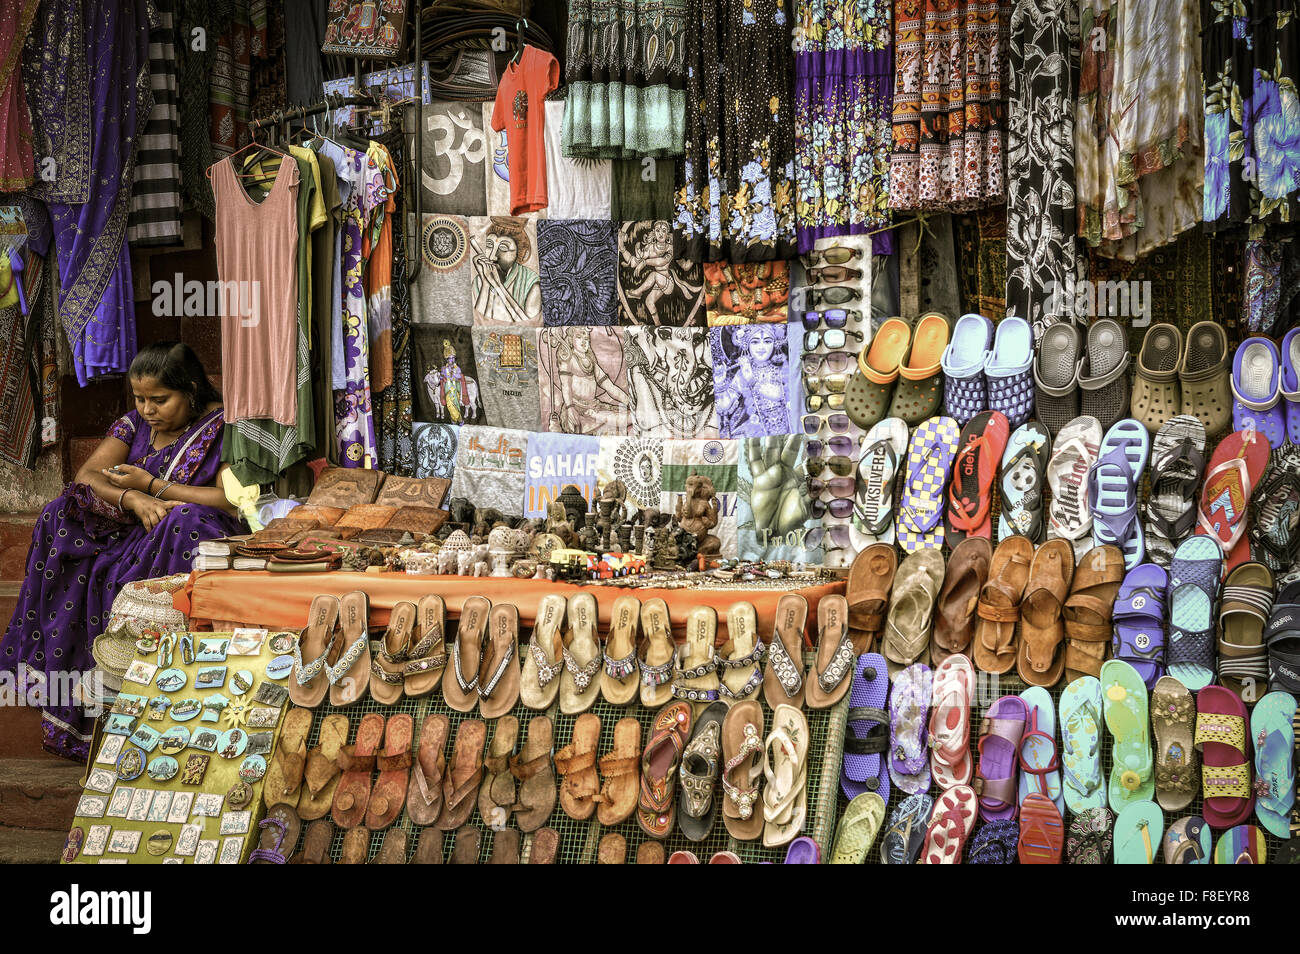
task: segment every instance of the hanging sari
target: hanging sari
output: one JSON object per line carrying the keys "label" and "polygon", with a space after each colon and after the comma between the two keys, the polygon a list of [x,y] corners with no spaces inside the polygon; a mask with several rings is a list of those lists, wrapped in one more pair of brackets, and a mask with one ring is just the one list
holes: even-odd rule
{"label": "hanging sari", "polygon": [[0,0],[0,143],[4,144],[0,157],[0,191],[18,191],[32,184],[34,179],[33,132],[19,66],[24,42],[37,12],[40,0]]}
{"label": "hanging sari", "polygon": [[[146,530],[133,516],[102,500],[85,484],[73,483],[44,509],[34,528],[24,581],[12,619],[0,644],[0,669],[23,674],[29,669],[45,675],[47,687],[68,682],[53,678],[56,673],[85,672],[93,668],[91,642],[105,629],[116,592],[126,583],[190,571],[198,542],[243,532],[240,518],[215,508],[192,503],[178,504],[153,530]],[[134,409],[117,420],[106,435],[128,446],[127,462],[163,479],[191,486],[212,485],[220,468],[224,412],[218,408],[202,416],[166,448],[153,449],[151,430]],[[89,721],[70,699],[50,700],[43,716],[43,745],[49,752],[84,761],[90,738]]]}

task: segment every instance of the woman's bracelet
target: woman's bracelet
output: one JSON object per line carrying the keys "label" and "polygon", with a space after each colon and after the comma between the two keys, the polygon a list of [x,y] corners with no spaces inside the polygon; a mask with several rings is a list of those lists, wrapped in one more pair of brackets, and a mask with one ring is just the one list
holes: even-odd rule
{"label": "woman's bracelet", "polygon": [[146,492],[152,496],[156,496],[153,492],[152,488],[153,484],[159,478],[151,476],[150,482],[147,486]]}
{"label": "woman's bracelet", "polygon": [[155,496],[159,499],[164,499],[163,496],[175,483],[171,481],[166,481],[164,485]]}
{"label": "woman's bracelet", "polygon": [[132,488],[125,488],[119,496],[119,500],[117,506],[118,510],[123,510],[123,503],[126,493],[130,492]]}

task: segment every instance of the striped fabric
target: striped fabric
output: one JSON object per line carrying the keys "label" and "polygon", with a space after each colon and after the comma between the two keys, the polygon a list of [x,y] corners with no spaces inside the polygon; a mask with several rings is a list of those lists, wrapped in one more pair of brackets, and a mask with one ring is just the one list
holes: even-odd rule
{"label": "striped fabric", "polygon": [[131,200],[127,239],[130,244],[138,246],[159,246],[180,244],[182,240],[181,217],[182,203],[179,161],[180,123],[177,90],[177,66],[174,25],[174,0],[156,0],[159,19],[158,27],[151,31],[149,48],[150,78],[154,104],[140,143]]}

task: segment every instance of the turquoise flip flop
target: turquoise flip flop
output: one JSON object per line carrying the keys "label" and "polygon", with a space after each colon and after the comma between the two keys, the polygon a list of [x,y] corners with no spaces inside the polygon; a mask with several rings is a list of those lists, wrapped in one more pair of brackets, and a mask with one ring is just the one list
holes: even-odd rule
{"label": "turquoise flip flop", "polygon": [[1103,712],[1101,683],[1096,677],[1084,676],[1071,682],[1062,693],[1060,701],[1060,714],[1062,745],[1061,761],[1065,804],[1072,814],[1079,815],[1091,809],[1104,808],[1107,803],[1107,794],[1102,778],[1100,740]]}
{"label": "turquoise flip flop", "polygon": [[1106,432],[1099,449],[1099,455],[1088,476],[1088,504],[1093,512],[1093,538],[1097,545],[1116,545],[1124,552],[1126,570],[1131,570],[1142,563],[1145,553],[1145,535],[1139,515],[1139,492],[1150,449],[1151,433],[1137,420],[1129,418],[1118,421]]}
{"label": "turquoise flip flop", "polygon": [[1028,716],[1019,751],[1019,764],[1018,801],[1023,807],[1026,797],[1032,792],[1038,792],[1053,802],[1060,814],[1064,817],[1064,804],[1061,780],[1059,751],[1056,739],[1056,721],[1053,701],[1047,689],[1035,686],[1019,694],[1026,705]]}
{"label": "turquoise flip flop", "polygon": [[1104,721],[1114,740],[1108,794],[1110,808],[1118,814],[1129,804],[1151,800],[1154,792],[1153,757],[1150,736],[1150,723],[1147,688],[1137,672],[1130,664],[1117,660],[1110,660],[1102,665],[1100,680],[1102,687]]}
{"label": "turquoise flip flop", "polygon": [[1217,844],[1214,855],[1214,864],[1266,864],[1267,851],[1265,836],[1259,828],[1253,825],[1239,825],[1224,832]]}
{"label": "turquoise flip flop", "polygon": [[1196,535],[1183,541],[1177,548],[1171,561],[1168,606],[1170,627],[1166,647],[1167,672],[1194,693],[1209,685],[1214,680],[1216,655],[1215,624],[1215,610],[1223,564],[1222,552],[1213,537]]}
{"label": "turquoise flip flop", "polygon": [[1163,813],[1153,801],[1135,801],[1117,815],[1114,832],[1114,864],[1154,864],[1155,853],[1161,841],[1164,822]]}
{"label": "turquoise flip flop", "polygon": [[1294,721],[1297,711],[1297,700],[1290,694],[1279,690],[1267,694],[1257,702],[1251,714],[1251,731],[1255,752],[1256,790],[1256,816],[1263,826],[1278,838],[1287,839],[1291,836],[1290,816],[1296,797],[1296,774],[1294,760],[1295,736]]}
{"label": "turquoise flip flop", "polygon": [[1166,864],[1209,864],[1213,854],[1213,831],[1201,816],[1188,816],[1173,823],[1164,837],[1164,859]]}

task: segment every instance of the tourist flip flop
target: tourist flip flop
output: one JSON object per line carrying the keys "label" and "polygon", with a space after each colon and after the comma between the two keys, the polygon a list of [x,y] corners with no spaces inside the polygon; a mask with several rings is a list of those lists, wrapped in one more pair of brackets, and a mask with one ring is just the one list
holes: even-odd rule
{"label": "tourist flip flop", "polygon": [[1192,536],[1180,544],[1171,562],[1168,602],[1169,612],[1169,630],[1166,653],[1167,671],[1194,692],[1213,681],[1215,670],[1215,630],[1213,610],[1218,594],[1222,563],[1221,552],[1213,540],[1205,536]]}
{"label": "tourist flip flop", "polygon": [[1164,836],[1163,855],[1166,864],[1209,864],[1213,853],[1212,831],[1201,816],[1189,816],[1173,822]]}
{"label": "tourist flip flop", "polygon": [[763,821],[762,842],[765,847],[775,847],[787,844],[801,832],[807,817],[807,779],[809,736],[808,723],[801,710],[789,705],[780,705],[773,712],[771,729],[764,741],[762,812]]}
{"label": "tourist flip flop", "polygon": [[353,591],[340,598],[339,635],[330,645],[324,671],[330,687],[330,704],[336,707],[351,705],[361,700],[368,693],[370,682],[371,655],[368,629],[369,597],[364,591]]}
{"label": "tourist flip flop", "polygon": [[480,596],[472,596],[464,600],[451,652],[449,667],[451,671],[443,680],[443,697],[448,706],[457,712],[470,712],[479,704],[478,686],[480,666],[487,634],[488,619],[492,606],[489,600]]}
{"label": "tourist flip flop", "polygon": [[1249,559],[1249,546],[1246,537],[1248,508],[1255,488],[1259,485],[1269,462],[1270,444],[1259,431],[1232,432],[1220,441],[1208,463],[1199,503],[1197,535],[1205,534],[1215,541],[1226,556],[1226,569],[1230,570]]}
{"label": "tourist flip flop", "polygon": [[324,673],[326,658],[338,634],[339,599],[325,594],[313,598],[308,614],[308,622],[293,645],[294,666],[288,684],[290,699],[296,705],[310,709],[320,704],[328,693],[330,684]]}
{"label": "tourist flip flop", "polygon": [[1019,762],[1019,752],[1028,716],[1024,700],[1017,696],[1002,696],[991,705],[981,722],[977,749],[979,756],[972,788],[979,797],[979,814],[986,821],[1014,818],[1017,813],[1017,770]]}
{"label": "tourist flip flop", "polygon": [[1037,421],[1031,420],[1015,430],[1011,435],[1004,451],[1000,469],[1000,510],[998,526],[998,541],[1015,534],[1025,535],[1035,543],[1042,542],[1045,532],[1043,491],[1046,485],[1045,474],[1052,451],[1052,443],[1047,426]]}
{"label": "tourist flip flop", "polygon": [[1117,545],[1124,554],[1127,568],[1131,569],[1141,563],[1145,554],[1145,536],[1138,512],[1141,481],[1149,454],[1151,436],[1140,422],[1124,418],[1107,431],[1100,445],[1098,458],[1090,471],[1088,481],[1088,505],[1093,514],[1093,536],[1097,545]]}
{"label": "tourist flip flop", "polygon": [[1062,745],[1061,760],[1064,802],[1073,815],[1104,807],[1107,802],[1106,788],[1103,784],[1100,741],[1103,707],[1100,681],[1096,677],[1084,676],[1070,682],[1059,699]]}
{"label": "tourist flip flop", "polygon": [[[721,648],[719,655],[720,682],[718,688],[721,700],[728,706],[756,697],[763,684],[763,674],[759,664],[766,648],[758,636],[756,611],[752,603],[739,601],[729,607],[727,615],[727,641]],[[851,672],[852,658],[846,665],[846,675]]]}
{"label": "tourist flip flop", "polygon": [[1171,676],[1164,676],[1155,683],[1151,699],[1151,712],[1156,758],[1156,800],[1165,811],[1178,812],[1190,805],[1198,790],[1200,778],[1199,757],[1194,745],[1196,714],[1194,700],[1189,690]]}
{"label": "tourist flip flop", "polygon": [[906,423],[897,417],[890,417],[879,421],[872,426],[863,440],[858,469],[858,490],[853,503],[853,526],[868,541],[892,545],[895,539],[894,500],[894,487],[899,463],[907,452],[909,433]]}
{"label": "tourist flip flop", "polygon": [[992,533],[993,484],[1011,432],[1006,419],[999,411],[989,411],[978,414],[966,424],[959,435],[958,450],[952,468],[952,479],[947,490],[947,503],[944,514],[946,541],[951,548],[969,536],[990,538]]}
{"label": "tourist flip flop", "polygon": [[1113,658],[1129,663],[1137,672],[1147,687],[1152,688],[1165,673],[1165,639],[1166,596],[1169,586],[1169,574],[1161,567],[1153,563],[1144,563],[1128,571],[1118,590],[1112,612],[1114,629]]}
{"label": "tourist flip flop", "polygon": [[944,498],[959,437],[959,430],[954,420],[946,417],[932,417],[918,426],[913,433],[903,471],[903,489],[896,524],[896,534],[899,545],[906,554],[924,548],[941,548],[946,535],[943,520]]}
{"label": "tourist flip flop", "polygon": [[1018,800],[1022,810],[1030,795],[1037,793],[1053,803],[1058,821],[1064,813],[1063,791],[1060,770],[1060,760],[1056,738],[1056,719],[1051,694],[1044,687],[1034,686],[1021,693],[1028,715],[1018,754],[1019,770]]}
{"label": "tourist flip flop", "polygon": [[829,864],[862,864],[879,831],[885,816],[886,806],[884,799],[875,792],[863,792],[853,797],[839,822]]}
{"label": "tourist flip flop", "polygon": [[1073,814],[1067,831],[1066,844],[1066,863],[1071,864],[1110,864],[1114,832],[1114,815],[1107,807],[1099,806]]}
{"label": "tourist flip flop", "polygon": [[654,710],[666,705],[672,697],[672,680],[676,667],[678,649],[672,635],[670,614],[666,602],[661,598],[657,597],[643,601],[641,611],[641,643],[638,647],[638,668],[640,672],[640,700],[643,707]]}
{"label": "tourist flip flop", "polygon": [[819,636],[816,657],[805,675],[805,703],[809,709],[826,709],[839,702],[849,691],[854,664],[856,657],[848,627],[848,602],[843,596],[830,595],[820,598],[817,611]]}
{"label": "tourist flip flop", "polygon": [[1255,705],[1251,714],[1251,731],[1255,748],[1256,794],[1256,817],[1271,834],[1283,839],[1291,838],[1291,812],[1296,800],[1295,742],[1296,698],[1289,693],[1277,691],[1267,693]]}
{"label": "tourist flip flop", "polygon": [[890,788],[889,776],[884,759],[889,747],[889,714],[885,708],[889,690],[888,673],[885,658],[875,652],[858,656],[850,693],[841,777],[841,789],[850,800],[868,791],[888,800]]}
{"label": "tourist flip flop", "polygon": [[1113,739],[1108,798],[1111,809],[1118,813],[1131,804],[1150,800],[1154,793],[1153,760],[1150,741],[1150,720],[1147,689],[1133,666],[1119,660],[1110,660],[1103,665],[1100,678],[1103,702],[1103,718]]}
{"label": "tourist flip flop", "polygon": [[915,864],[924,845],[927,827],[934,807],[934,801],[928,794],[918,793],[906,797],[896,807],[883,834],[880,850],[881,864]]}
{"label": "tourist flip flop", "polygon": [[634,596],[627,595],[618,597],[612,608],[610,627],[603,650],[603,669],[600,675],[602,696],[608,704],[618,706],[628,705],[638,694],[636,645],[640,615],[640,601]]}
{"label": "tourist flip flop", "polygon": [[1178,544],[1194,531],[1196,524],[1196,492],[1204,472],[1206,439],[1204,425],[1193,415],[1179,415],[1164,423],[1153,438],[1149,469],[1150,491],[1144,513],[1147,559],[1167,569]]}
{"label": "tourist flip flop", "polygon": [[982,537],[968,537],[952,549],[937,603],[931,647],[931,656],[937,664],[951,653],[968,653],[977,628],[977,608],[979,596],[987,582],[993,555],[991,541]]}
{"label": "tourist flip flop", "polygon": [[722,765],[721,733],[728,706],[721,701],[708,706],[694,723],[690,740],[683,750],[679,771],[681,793],[677,822],[682,834],[692,841],[698,842],[707,838],[716,818],[719,804],[718,781]]}
{"label": "tourist flip flop", "polygon": [[1060,810],[1052,800],[1038,792],[1031,792],[1020,805],[1020,832],[1018,857],[1021,864],[1060,864],[1065,841],[1064,826]]}
{"label": "tourist flip flop", "polygon": [[1097,676],[1106,657],[1112,638],[1112,614],[1124,575],[1124,560],[1121,550],[1112,546],[1093,547],[1079,559],[1063,611],[1065,634],[1065,679],[1072,680],[1084,675]]}
{"label": "tourist flip flop", "polygon": [[1153,864],[1163,834],[1164,820],[1162,811],[1153,801],[1139,800],[1129,804],[1117,814],[1114,830],[1114,864]]}
{"label": "tourist flip flop", "polygon": [[909,555],[901,564],[895,576],[886,625],[881,644],[881,652],[888,661],[891,676],[912,663],[928,661],[931,630],[935,605],[942,585],[945,569],[941,551],[927,548]]}
{"label": "tourist flip flop", "polygon": [[805,696],[804,673],[802,654],[808,611],[807,599],[798,594],[787,594],[778,601],[773,635],[768,644],[767,651],[768,661],[764,678],[764,697],[771,710],[782,703],[802,707]]}
{"label": "tourist flip flop", "polygon": [[942,366],[944,377],[944,407],[961,427],[988,407],[988,389],[984,369],[993,337],[994,327],[991,320],[978,314],[966,314],[958,318],[953,328],[952,338],[943,355]]}
{"label": "tourist flip flop", "polygon": [[1267,843],[1263,832],[1255,825],[1239,825],[1223,833],[1220,837],[1215,849],[1214,864],[1265,864],[1267,859]]}
{"label": "tourist flip flop", "polygon": [[1249,817],[1255,802],[1252,774],[1251,742],[1248,733],[1246,708],[1239,696],[1222,686],[1206,686],[1197,693],[1197,719],[1194,743],[1201,750],[1204,805],[1201,813],[1212,827],[1221,829],[1240,824]]}
{"label": "tourist flip flop", "polygon": [[1251,703],[1261,696],[1268,677],[1268,652],[1264,637],[1264,631],[1272,609],[1275,587],[1274,574],[1262,563],[1243,563],[1229,572],[1224,582],[1218,612],[1218,681]]}
{"label": "tourist flip flop", "polygon": [[1052,495],[1048,515],[1047,539],[1066,539],[1073,544],[1078,558],[1094,545],[1092,535],[1094,519],[1088,504],[1087,488],[1089,475],[1097,460],[1103,433],[1098,420],[1090,417],[1080,417],[1066,425],[1056,437],[1047,467],[1047,483]]}
{"label": "tourist flip flop", "polygon": [[1034,405],[1033,350],[1034,338],[1030,325],[1023,317],[1009,316],[1000,320],[996,326],[992,348],[985,366],[989,393],[988,408],[1003,413],[1012,429],[1024,424],[1032,415]]}
{"label": "tourist flip flop", "polygon": [[981,813],[978,809],[976,791],[968,786],[957,786],[941,794],[935,803],[927,829],[920,864],[961,864],[964,847]]}
{"label": "tourist flip flop", "polygon": [[930,788],[929,748],[927,744],[929,703],[932,697],[932,674],[928,666],[918,663],[902,670],[893,678],[889,703],[890,715],[890,732],[889,773],[895,787],[909,794],[918,794]]}
{"label": "tourist flip flop", "polygon": [[1265,640],[1269,653],[1269,689],[1286,691],[1294,695],[1300,695],[1300,581],[1295,581],[1283,589],[1274,605],[1265,634]]}
{"label": "tourist flip flop", "polygon": [[732,837],[741,841],[750,841],[759,837],[764,827],[764,807],[760,801],[760,782],[763,777],[765,724],[762,708],[758,702],[751,700],[729,708],[722,727],[723,763],[721,782],[724,795],[722,810],[724,824]]}
{"label": "tourist flip flop", "polygon": [[1017,852],[1020,838],[1018,821],[1013,818],[1000,821],[984,822],[978,826],[967,843],[965,864],[986,865],[1018,864]]}
{"label": "tourist flip flop", "polygon": [[562,660],[564,668],[559,677],[560,711],[565,714],[576,714],[585,712],[593,706],[599,697],[601,685],[599,674],[604,661],[597,633],[598,613],[596,601],[590,593],[578,593],[569,597],[567,607],[567,631],[563,640]]}
{"label": "tourist flip flop", "polygon": [[929,724],[931,773],[937,786],[943,790],[970,783],[974,771],[970,748],[970,716],[976,681],[974,667],[964,654],[949,655],[935,670],[933,678],[933,698]]}
{"label": "tourist flip flop", "polygon": [[1234,431],[1243,431],[1252,429],[1260,433],[1272,447],[1279,447],[1286,442],[1287,430],[1285,412],[1281,405],[1281,357],[1275,343],[1267,337],[1251,337],[1242,342],[1237,348],[1233,363],[1232,388],[1234,399],[1232,419]]}
{"label": "tourist flip flop", "polygon": [[534,629],[524,654],[520,684],[520,698],[523,704],[534,710],[546,710],[556,701],[560,688],[560,675],[564,668],[562,632],[567,601],[563,594],[551,593],[541,599],[536,609]]}

